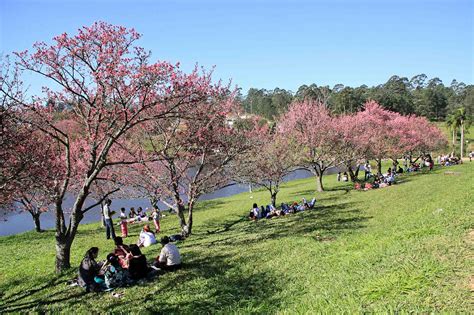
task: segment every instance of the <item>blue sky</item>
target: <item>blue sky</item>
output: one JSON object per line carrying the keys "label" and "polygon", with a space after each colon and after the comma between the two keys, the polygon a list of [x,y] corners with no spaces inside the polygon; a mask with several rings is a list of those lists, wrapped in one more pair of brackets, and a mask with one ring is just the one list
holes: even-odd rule
{"label": "blue sky", "polygon": [[[0,51],[5,53],[27,49],[36,41],[49,41],[53,36],[65,32],[72,34],[80,27],[99,20],[134,28],[143,35],[138,44],[152,51],[154,59],[181,62],[183,70],[190,70],[196,62],[207,68],[216,66],[215,77],[233,81],[246,92],[249,87],[272,89],[278,87],[296,91],[301,84],[333,85],[339,83],[352,86],[381,84],[394,74],[410,77],[422,73],[440,78],[448,85],[453,78],[470,84],[474,83],[474,34],[473,25],[474,15],[473,0],[391,0],[275,1],[136,1],[106,0],[101,1],[53,0],[0,0]],[[31,79],[31,85],[39,82]]]}

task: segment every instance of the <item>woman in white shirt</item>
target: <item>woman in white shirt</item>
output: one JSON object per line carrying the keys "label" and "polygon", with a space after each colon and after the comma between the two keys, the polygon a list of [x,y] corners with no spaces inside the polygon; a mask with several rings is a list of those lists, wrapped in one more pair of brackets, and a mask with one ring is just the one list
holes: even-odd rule
{"label": "woman in white shirt", "polygon": [[153,244],[156,244],[157,242],[155,236],[155,235],[150,229],[149,225],[147,223],[143,228],[143,229],[140,233],[139,239],[137,243],[138,246],[143,247],[147,247]]}

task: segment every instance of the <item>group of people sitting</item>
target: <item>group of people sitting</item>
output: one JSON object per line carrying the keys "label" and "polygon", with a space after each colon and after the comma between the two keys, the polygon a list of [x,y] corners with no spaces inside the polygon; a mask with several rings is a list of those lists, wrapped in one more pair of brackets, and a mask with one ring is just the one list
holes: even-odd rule
{"label": "group of people sitting", "polygon": [[96,261],[99,252],[99,248],[95,247],[90,248],[86,253],[79,267],[77,283],[88,292],[92,292],[107,291],[119,287],[127,286],[133,284],[142,279],[151,278],[155,276],[159,270],[172,271],[179,269],[181,266],[181,258],[177,245],[170,243],[170,238],[166,236],[161,239],[162,249],[159,255],[149,267],[146,257],[142,254],[138,245],[132,244],[128,246],[123,244],[123,240],[120,236],[115,238],[115,248],[113,252],[108,254],[106,260],[101,262]]}
{"label": "group of people sitting", "polygon": [[249,213],[249,219],[255,221],[259,220],[264,218],[269,219],[294,213],[312,209],[314,208],[316,202],[316,198],[314,198],[308,203],[304,197],[300,203],[296,202],[296,201],[289,205],[285,203],[281,203],[280,209],[277,209],[274,205],[270,204],[265,207],[262,205],[260,208],[255,202],[252,208]]}
{"label": "group of people sitting", "polygon": [[450,166],[460,164],[462,164],[462,160],[456,156],[455,157],[454,153],[449,154],[441,156],[438,156],[438,163],[443,166]]}
{"label": "group of people sitting", "polygon": [[[142,207],[138,207],[137,211],[135,211],[134,207],[131,207],[128,217],[126,213],[126,209],[122,207],[120,213],[118,225],[120,225],[121,229],[122,237],[124,238],[128,236],[128,224],[131,224],[139,222],[153,221],[155,228],[155,233],[160,233],[160,222],[162,215],[160,210],[155,206],[150,214],[148,214],[148,207],[144,212]],[[150,232],[148,225],[148,231],[145,232]]]}
{"label": "group of people sitting", "polygon": [[396,183],[396,179],[397,173],[403,173],[403,169],[400,167],[396,172],[393,168],[388,168],[387,173],[383,174],[378,174],[372,175],[368,177],[365,183],[356,182],[353,187],[357,190],[369,190],[378,188],[382,188],[390,186]]}

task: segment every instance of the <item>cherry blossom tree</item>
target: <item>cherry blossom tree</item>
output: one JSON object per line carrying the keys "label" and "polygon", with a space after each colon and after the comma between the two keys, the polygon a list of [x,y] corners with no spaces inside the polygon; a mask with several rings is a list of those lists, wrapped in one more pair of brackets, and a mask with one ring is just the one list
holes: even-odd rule
{"label": "cherry blossom tree", "polygon": [[154,162],[145,163],[136,170],[145,177],[147,173],[149,178],[142,182],[140,189],[147,192],[154,203],[158,198],[176,211],[179,221],[182,235],[189,236],[192,232],[194,207],[200,196],[228,185],[231,181],[231,169],[233,161],[252,147],[252,137],[248,137],[249,131],[233,128],[227,123],[227,117],[237,109],[233,93],[230,93],[227,87],[223,87],[214,91],[207,100],[203,101],[199,106],[187,107],[182,107],[183,112],[179,119],[169,119],[164,123],[155,123],[152,128],[145,129],[143,146],[150,148],[151,158]]}
{"label": "cherry blossom tree", "polygon": [[235,169],[235,177],[239,182],[252,184],[258,186],[263,187],[269,192],[271,204],[276,207],[277,195],[283,182],[285,176],[295,169],[299,161],[298,156],[295,152],[297,146],[280,133],[274,133],[269,130],[262,129],[260,133],[253,149],[246,154],[240,156]]}
{"label": "cherry blossom tree", "polygon": [[328,110],[323,105],[309,100],[301,102],[296,102],[290,105],[288,112],[280,118],[278,124],[279,130],[301,146],[297,153],[300,157],[300,165],[312,172],[317,178],[317,191],[323,191],[323,175],[328,168],[335,166],[339,159],[338,154],[339,150],[337,145],[339,140],[338,133],[334,127],[335,123],[335,118],[331,117]]}
{"label": "cherry blossom tree", "polygon": [[[28,211],[31,215],[37,232],[41,232],[40,215],[50,209],[54,202],[54,194],[55,180],[62,174],[61,165],[61,161],[56,154],[56,146],[49,136],[37,130],[31,130],[27,141],[21,144],[26,147],[25,150],[29,159],[28,164],[27,176],[24,176],[19,180],[21,189],[17,190],[13,195],[13,199],[16,203],[16,209],[18,208],[22,211]],[[15,153],[19,152],[17,147]]]}
{"label": "cherry blossom tree", "polygon": [[[445,145],[446,141],[441,131],[424,117],[406,116],[384,109],[380,105],[373,101],[369,101],[364,105],[364,110],[359,112],[353,117],[354,125],[358,125],[356,135],[353,139],[355,151],[363,157],[367,159],[375,159],[377,163],[377,172],[381,174],[381,165],[382,159],[387,158],[395,160],[404,155],[408,155],[411,162],[414,155],[420,157],[428,152],[435,150]],[[350,118],[342,118],[343,121]]]}
{"label": "cherry blossom tree", "polygon": [[334,128],[338,134],[338,141],[334,146],[339,150],[337,155],[340,159],[340,164],[344,165],[349,174],[351,181],[355,182],[358,178],[359,169],[364,162],[367,155],[368,148],[364,145],[361,134],[363,127],[364,121],[360,120],[360,117],[355,114],[347,114],[337,117],[334,121]]}
{"label": "cherry blossom tree", "polygon": [[400,114],[382,108],[379,104],[374,101],[367,101],[364,106],[364,110],[357,113],[355,118],[361,123],[360,127],[358,140],[362,149],[366,154],[366,159],[374,159],[377,163],[377,171],[379,175],[382,172],[381,167],[382,159],[391,157],[400,154],[399,141],[395,126],[392,122],[393,120],[400,119]]}
{"label": "cherry blossom tree", "polygon": [[131,196],[135,198],[146,198],[152,207],[158,207],[158,202],[162,201],[173,207],[167,201],[167,190],[163,188],[169,183],[168,178],[166,175],[166,169],[163,164],[158,161],[141,161],[143,162],[121,168],[121,176],[124,189],[123,188],[125,194],[130,197]]}
{"label": "cherry blossom tree", "polygon": [[[27,149],[33,144],[30,140],[31,127],[19,124],[17,118],[19,113],[15,103],[8,97],[4,93],[0,93],[0,165],[1,169],[0,178],[0,207],[13,209],[12,205],[14,195],[22,190],[22,184],[29,176],[30,163],[33,159],[31,157],[31,151]],[[19,79],[19,74],[17,70],[11,67],[9,56],[2,56],[0,59],[0,88],[6,91],[11,95],[17,97],[21,97],[22,93],[22,85]]]}
{"label": "cherry blossom tree", "polygon": [[[29,112],[22,122],[33,126],[50,137],[56,146],[62,168],[54,182],[54,206],[56,225],[56,271],[60,272],[70,267],[70,251],[80,223],[84,216],[92,207],[85,207],[84,203],[90,194],[94,183],[100,178],[103,171],[111,166],[128,165],[138,162],[133,155],[127,160],[115,160],[109,155],[112,151],[126,147],[128,135],[148,122],[178,116],[180,106],[198,106],[201,101],[208,99],[211,86],[210,75],[202,75],[196,71],[186,75],[179,70],[178,65],[172,65],[166,62],[151,63],[149,53],[134,44],[141,36],[134,30],[97,21],[92,26],[79,29],[77,34],[72,36],[65,33],[54,38],[52,45],[41,42],[35,44],[32,52],[24,51],[17,54],[19,69],[42,76],[50,82],[49,88],[44,88],[44,98],[36,97],[30,101],[20,95],[14,94],[2,86],[1,92],[12,102],[16,103]],[[68,192],[73,192],[75,200],[67,219],[63,203],[64,196]],[[58,113],[60,104],[66,104],[63,116],[67,117],[68,125],[61,125]]]}
{"label": "cherry blossom tree", "polygon": [[429,153],[447,146],[447,141],[441,130],[435,125],[429,122],[425,117],[411,116],[401,116],[392,122],[396,131],[399,140],[398,145],[399,149],[398,151],[409,158],[410,162],[416,161],[421,157]]}

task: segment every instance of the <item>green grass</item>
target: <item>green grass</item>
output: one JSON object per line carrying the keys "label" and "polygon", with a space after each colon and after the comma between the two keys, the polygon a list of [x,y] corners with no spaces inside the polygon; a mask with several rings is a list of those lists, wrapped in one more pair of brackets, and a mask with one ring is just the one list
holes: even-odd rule
{"label": "green grass", "polygon": [[[76,268],[59,277],[54,275],[54,235],[52,231],[39,234],[32,232],[0,238],[0,312],[61,312],[65,313],[114,312],[189,313],[293,313],[416,312],[473,312],[469,278],[473,274],[472,247],[467,235],[473,228],[473,163],[437,170],[429,174],[405,175],[397,186],[365,192],[351,191],[346,183],[337,183],[334,176],[326,177],[325,185],[330,191],[314,194],[315,179],[296,180],[285,185],[278,196],[278,202],[288,202],[315,195],[318,199],[317,210],[274,219],[251,222],[244,218],[253,202],[267,203],[269,198],[266,192],[245,193],[231,197],[201,203],[195,217],[194,236],[179,244],[185,264],[184,269],[163,275],[151,282],[117,290],[125,295],[120,299],[113,298],[110,293],[86,294],[79,288],[66,286],[65,281],[75,276]],[[113,248],[112,242],[105,240],[104,231],[96,224],[82,225],[74,244],[71,260],[77,267],[84,252],[91,246],[100,246],[99,258],[103,259]],[[168,216],[163,221],[163,229],[168,235],[177,232],[177,218]],[[159,254],[159,246],[144,249],[149,260]],[[130,243],[136,241],[139,227],[133,227]]]}

